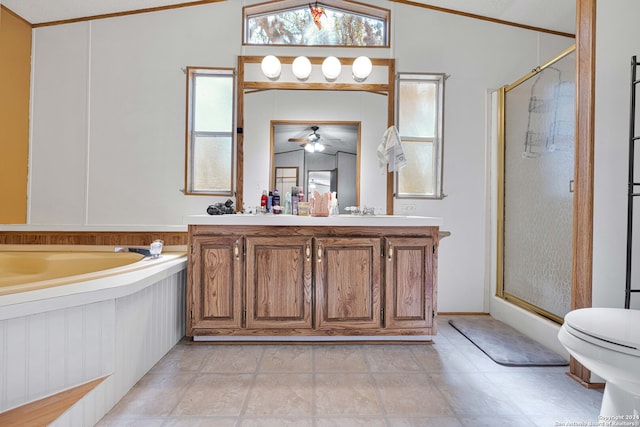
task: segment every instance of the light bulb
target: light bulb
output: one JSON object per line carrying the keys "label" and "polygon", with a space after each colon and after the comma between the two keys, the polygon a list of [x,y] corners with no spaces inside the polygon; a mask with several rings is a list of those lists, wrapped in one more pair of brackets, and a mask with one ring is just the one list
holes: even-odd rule
{"label": "light bulb", "polygon": [[352,75],[354,80],[358,82],[364,82],[370,74],[372,70],[372,62],[368,57],[364,56],[360,56],[355,59],[352,65]]}
{"label": "light bulb", "polygon": [[263,58],[261,64],[261,68],[264,75],[268,78],[272,80],[277,80],[280,76],[282,67],[280,61],[276,56],[272,55],[268,55]]}
{"label": "light bulb", "polygon": [[303,81],[307,79],[311,73],[312,69],[312,66],[310,61],[307,57],[303,56],[299,56],[293,61],[292,66],[292,71],[296,78]]}
{"label": "light bulb", "polygon": [[338,58],[334,56],[329,56],[323,61],[322,68],[322,72],[325,77],[327,81],[335,81],[341,72],[341,64]]}

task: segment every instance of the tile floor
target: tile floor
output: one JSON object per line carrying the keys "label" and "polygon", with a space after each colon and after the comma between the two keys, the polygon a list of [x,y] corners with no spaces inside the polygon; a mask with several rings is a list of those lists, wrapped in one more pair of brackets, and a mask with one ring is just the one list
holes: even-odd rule
{"label": "tile floor", "polygon": [[506,367],[496,364],[447,323],[451,317],[439,316],[439,331],[434,344],[382,345],[348,344],[341,345],[269,344],[241,345],[179,343],[140,380],[132,389],[99,423],[100,427],[123,426],[293,426],[297,427],[314,426],[439,426],[544,426],[587,425],[597,422],[602,395],[602,390],[588,390],[566,376],[567,367],[540,368]]}

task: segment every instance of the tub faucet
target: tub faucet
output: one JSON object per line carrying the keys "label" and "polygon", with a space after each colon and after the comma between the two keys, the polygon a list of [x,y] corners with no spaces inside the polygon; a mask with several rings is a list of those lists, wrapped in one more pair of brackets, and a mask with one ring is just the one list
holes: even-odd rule
{"label": "tub faucet", "polygon": [[152,255],[151,254],[150,250],[145,248],[131,247],[115,247],[114,251],[117,252],[132,252],[141,254],[147,257]]}

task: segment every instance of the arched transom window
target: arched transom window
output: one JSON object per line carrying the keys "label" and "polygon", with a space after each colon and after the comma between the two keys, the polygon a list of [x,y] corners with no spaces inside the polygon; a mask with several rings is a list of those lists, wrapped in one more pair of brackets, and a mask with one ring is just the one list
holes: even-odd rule
{"label": "arched transom window", "polygon": [[244,27],[243,43],[250,45],[346,46],[369,47],[389,47],[388,42],[390,10],[343,0],[331,0],[308,2],[297,0],[281,0],[243,7]]}

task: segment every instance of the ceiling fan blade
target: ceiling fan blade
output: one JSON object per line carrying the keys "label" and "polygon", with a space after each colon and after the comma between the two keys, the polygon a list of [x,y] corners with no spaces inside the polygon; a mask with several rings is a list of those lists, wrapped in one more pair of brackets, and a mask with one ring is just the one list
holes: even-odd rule
{"label": "ceiling fan blade", "polygon": [[308,138],[290,138],[289,137],[288,142],[308,142]]}

